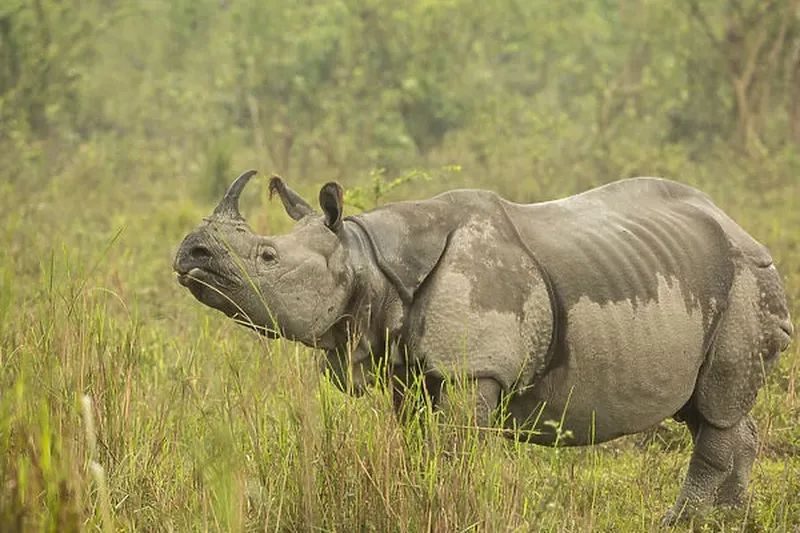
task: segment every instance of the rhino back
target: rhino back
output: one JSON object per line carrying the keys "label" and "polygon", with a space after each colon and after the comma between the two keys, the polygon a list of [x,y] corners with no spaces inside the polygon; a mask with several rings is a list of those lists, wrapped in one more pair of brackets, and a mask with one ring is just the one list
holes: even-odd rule
{"label": "rhino back", "polygon": [[649,302],[659,302],[659,280],[681,285],[687,312],[696,306],[701,308],[706,321],[710,323],[725,303],[734,275],[734,258],[742,255],[742,249],[762,262],[771,261],[765,249],[737,226],[702,193],[684,185],[660,179],[641,178],[618,182],[578,195],[561,200],[526,206],[516,204],[509,207],[509,212],[521,235],[548,273],[564,308],[568,309],[583,297],[599,304],[629,301],[634,307]]}

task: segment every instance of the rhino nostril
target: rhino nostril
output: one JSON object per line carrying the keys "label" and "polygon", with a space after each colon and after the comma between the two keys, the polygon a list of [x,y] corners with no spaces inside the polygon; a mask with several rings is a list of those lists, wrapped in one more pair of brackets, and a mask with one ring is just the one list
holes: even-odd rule
{"label": "rhino nostril", "polygon": [[199,260],[205,260],[210,259],[212,255],[210,250],[206,247],[201,245],[193,246],[189,251],[189,255],[192,259]]}

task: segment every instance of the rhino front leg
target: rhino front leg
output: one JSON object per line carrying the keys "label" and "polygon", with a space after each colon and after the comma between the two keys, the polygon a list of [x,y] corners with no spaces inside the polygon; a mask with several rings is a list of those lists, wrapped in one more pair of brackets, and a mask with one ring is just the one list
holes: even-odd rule
{"label": "rhino front leg", "polygon": [[[462,421],[461,426],[475,426],[483,428],[492,427],[492,414],[499,404],[502,387],[494,378],[475,378],[473,387],[468,387],[466,391],[454,389],[452,384],[444,384],[440,395],[438,406],[445,418],[451,421]],[[466,404],[461,400],[466,397]]]}
{"label": "rhino front leg", "polygon": [[439,400],[441,385],[441,380],[433,376],[425,374],[424,370],[416,364],[409,365],[399,364],[392,367],[391,378],[393,406],[395,414],[402,423],[408,423],[414,420],[419,420],[423,412],[432,406],[436,406]]}
{"label": "rhino front leg", "polygon": [[478,427],[488,428],[492,426],[492,414],[499,404],[501,392],[501,387],[499,383],[493,379],[489,378],[477,379],[475,399],[475,422]]}
{"label": "rhino front leg", "polygon": [[680,519],[688,519],[702,512],[715,502],[719,489],[735,477],[734,460],[739,451],[745,449],[746,443],[743,437],[746,433],[741,426],[747,425],[747,418],[732,427],[723,429],[712,426],[704,421],[699,422],[696,429],[695,443],[686,478],[675,504],[664,516],[663,521],[665,525],[671,525]]}

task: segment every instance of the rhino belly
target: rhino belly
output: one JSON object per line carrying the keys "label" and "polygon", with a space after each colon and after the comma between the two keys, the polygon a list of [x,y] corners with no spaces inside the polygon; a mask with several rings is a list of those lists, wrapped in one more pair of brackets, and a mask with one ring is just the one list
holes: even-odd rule
{"label": "rhino belly", "polygon": [[563,421],[562,432],[569,430],[573,436],[562,439],[563,444],[580,445],[602,442],[644,430],[675,414],[691,397],[704,355],[704,345],[712,324],[705,323],[700,304],[692,305],[677,280],[658,277],[658,297],[644,302],[635,299],[598,303],[584,296],[565,310],[564,323],[557,350],[548,370],[539,381],[511,396],[508,405],[511,416],[509,424],[536,431],[526,434],[527,440],[550,444],[554,439],[554,431],[545,421]]}

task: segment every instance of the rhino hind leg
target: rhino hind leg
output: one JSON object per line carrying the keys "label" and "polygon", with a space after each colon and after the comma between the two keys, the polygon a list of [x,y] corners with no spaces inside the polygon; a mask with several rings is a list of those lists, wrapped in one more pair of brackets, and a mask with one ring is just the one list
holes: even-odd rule
{"label": "rhino hind leg", "polygon": [[[758,440],[757,427],[753,417],[748,414],[736,427],[739,433],[739,438],[735,443],[733,454],[733,465],[732,469],[719,488],[714,501],[715,506],[738,506],[743,502],[749,480],[751,470],[756,456]],[[686,423],[692,437],[692,441],[696,444],[700,428],[703,422],[701,417],[694,409],[684,409],[678,419]]]}
{"label": "rhino hind leg", "polygon": [[[736,426],[739,433],[739,438],[735,443],[733,454],[733,466],[731,471],[722,483],[717,492],[714,502],[715,506],[738,506],[743,502],[751,471],[756,455],[758,439],[757,434],[757,427],[753,418],[749,414],[744,417],[742,422]],[[680,412],[676,418],[685,423],[691,434],[692,440],[695,445],[702,423],[702,418],[696,410],[687,407]]]}
{"label": "rhino hind leg", "polygon": [[752,462],[750,448],[752,441],[747,439],[748,434],[752,438],[751,430],[752,420],[749,416],[743,418],[731,428],[718,428],[703,420],[696,419],[692,422],[687,421],[693,436],[695,444],[686,477],[676,502],[666,513],[663,520],[665,525],[671,525],[679,520],[685,520],[701,514],[709,507],[717,503],[719,495],[729,493],[733,496],[740,497],[744,489],[740,484],[743,479],[746,484]]}
{"label": "rhino hind leg", "polygon": [[688,517],[712,505],[737,505],[743,500],[757,448],[757,431],[755,423],[749,413],[764,382],[766,372],[776,362],[781,351],[786,349],[792,331],[782,286],[774,267],[761,268],[744,268],[739,271],[731,289],[728,305],[707,359],[700,371],[692,400],[680,415],[690,429],[695,445],[686,479],[677,501],[664,518],[665,523],[673,523],[679,516]]}
{"label": "rhino hind leg", "polygon": [[732,470],[718,490],[714,503],[718,506],[740,506],[744,500],[752,466],[756,456],[757,448],[757,428],[755,422],[751,416],[747,415],[737,427],[740,434],[734,453]]}

